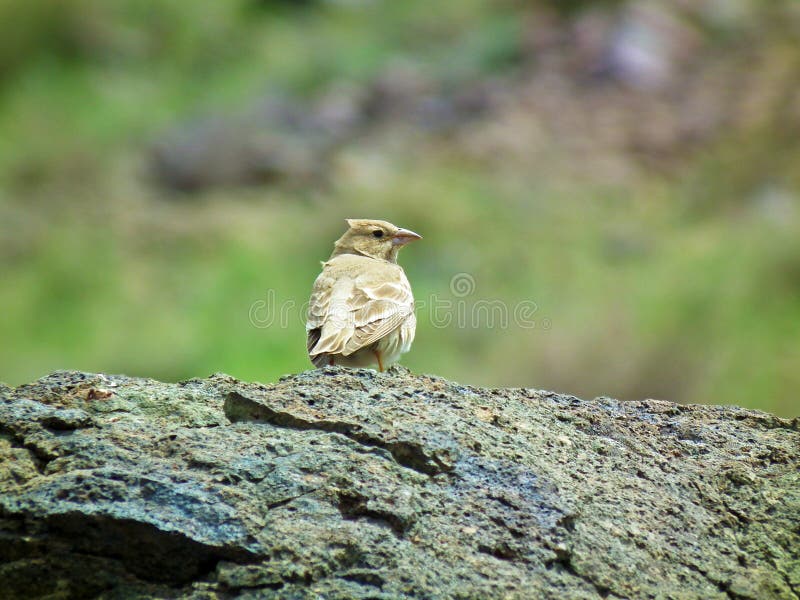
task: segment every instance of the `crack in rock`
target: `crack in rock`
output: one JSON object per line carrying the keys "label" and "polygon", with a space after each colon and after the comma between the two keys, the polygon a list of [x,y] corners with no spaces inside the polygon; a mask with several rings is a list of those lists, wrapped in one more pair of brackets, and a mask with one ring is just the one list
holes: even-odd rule
{"label": "crack in rock", "polygon": [[299,417],[289,412],[275,410],[265,404],[234,391],[227,394],[224,405],[224,413],[232,423],[243,422],[264,423],[279,427],[305,431],[313,430],[340,434],[366,447],[383,449],[389,452],[395,461],[402,466],[430,476],[451,471],[453,467],[434,454],[429,454],[421,444],[411,441],[399,441],[387,442],[365,431],[361,425],[335,420],[310,420]]}

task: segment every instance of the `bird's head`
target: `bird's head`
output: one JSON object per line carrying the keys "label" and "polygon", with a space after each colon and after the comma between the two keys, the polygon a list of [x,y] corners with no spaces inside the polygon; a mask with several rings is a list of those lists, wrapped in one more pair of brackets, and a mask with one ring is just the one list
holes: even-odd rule
{"label": "bird's head", "polygon": [[399,228],[388,222],[379,220],[359,219],[347,219],[348,229],[343,236],[336,241],[332,257],[342,254],[357,254],[377,259],[386,260],[390,262],[396,262],[398,252],[401,247],[410,242],[421,238],[421,236],[410,230]]}

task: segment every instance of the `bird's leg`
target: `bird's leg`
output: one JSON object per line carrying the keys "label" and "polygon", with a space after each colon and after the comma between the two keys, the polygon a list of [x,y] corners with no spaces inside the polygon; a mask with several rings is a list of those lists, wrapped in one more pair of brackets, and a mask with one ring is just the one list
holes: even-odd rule
{"label": "bird's leg", "polygon": [[331,354],[329,357],[329,366],[334,366],[334,358]]}
{"label": "bird's leg", "polygon": [[384,371],[381,354],[379,350],[373,350],[373,352],[377,360],[379,369],[379,373]]}

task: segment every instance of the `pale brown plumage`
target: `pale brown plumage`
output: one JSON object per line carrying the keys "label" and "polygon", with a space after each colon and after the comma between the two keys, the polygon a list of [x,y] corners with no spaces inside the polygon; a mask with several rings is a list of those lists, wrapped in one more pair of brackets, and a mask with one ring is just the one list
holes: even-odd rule
{"label": "pale brown plumage", "polygon": [[410,285],[403,270],[396,262],[399,249],[407,243],[420,238],[418,234],[395,226],[385,221],[360,219],[347,219],[349,229],[335,244],[333,252],[313,286],[307,316],[307,349],[312,363],[318,367],[334,364],[353,367],[362,367],[377,364],[380,371],[399,359],[400,355],[408,351],[414,338],[416,322],[413,297]]}

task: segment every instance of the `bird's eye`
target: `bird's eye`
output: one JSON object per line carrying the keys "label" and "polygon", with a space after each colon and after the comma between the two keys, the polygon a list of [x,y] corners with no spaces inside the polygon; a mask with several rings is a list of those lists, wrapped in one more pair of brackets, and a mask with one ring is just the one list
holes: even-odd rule
{"label": "bird's eye", "polygon": [[384,234],[385,233],[381,230],[379,229],[372,231],[372,235],[376,238],[382,238]]}

